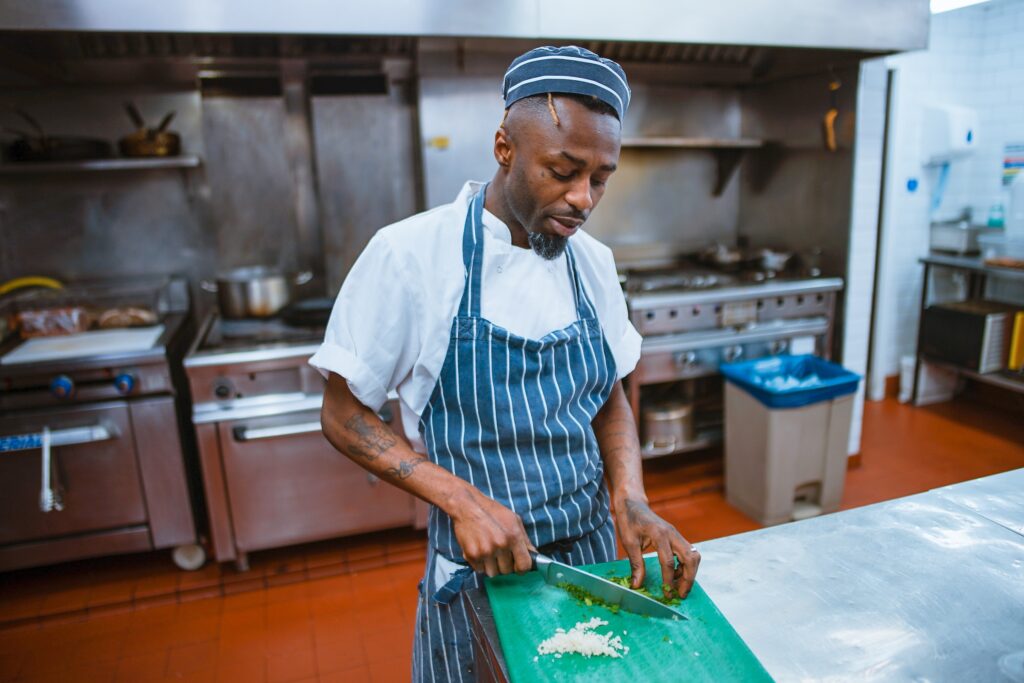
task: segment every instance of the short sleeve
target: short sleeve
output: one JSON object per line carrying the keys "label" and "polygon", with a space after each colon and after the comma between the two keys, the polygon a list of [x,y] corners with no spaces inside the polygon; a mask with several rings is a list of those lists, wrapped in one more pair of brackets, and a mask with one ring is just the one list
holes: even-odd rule
{"label": "short sleeve", "polygon": [[343,284],[334,305],[325,333],[324,342],[308,362],[326,377],[332,372],[345,378],[353,394],[361,403],[374,410],[379,410],[387,400],[387,396],[411,371],[419,351],[420,341],[419,316],[414,314],[418,304],[407,282],[408,272],[385,236],[379,232],[370,242],[354,264]]}
{"label": "short sleeve", "polygon": [[612,252],[602,245],[601,250],[596,252],[594,277],[588,278],[598,316],[609,347],[615,360],[617,376],[620,380],[632,372],[635,368],[640,358],[642,338],[630,321],[625,299],[619,281]]}

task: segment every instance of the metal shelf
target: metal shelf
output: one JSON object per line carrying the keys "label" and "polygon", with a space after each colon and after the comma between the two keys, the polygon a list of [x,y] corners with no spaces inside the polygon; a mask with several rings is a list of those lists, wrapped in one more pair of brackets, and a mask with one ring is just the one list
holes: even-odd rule
{"label": "metal shelf", "polygon": [[18,175],[56,173],[160,169],[183,169],[196,168],[202,165],[202,159],[195,155],[183,155],[172,157],[128,158],[101,159],[77,161],[49,162],[25,162],[0,164],[0,175]]}
{"label": "metal shelf", "polygon": [[[919,307],[919,316],[923,314],[929,303],[931,272],[932,268],[944,268],[962,271],[968,275],[967,298],[984,298],[986,290],[986,284],[989,277],[1017,280],[1024,280],[1024,269],[987,266],[982,258],[948,255],[934,252],[918,260],[924,267],[924,278]],[[1024,378],[1017,380],[1001,372],[981,373],[946,362],[932,359],[922,352],[921,326],[919,322],[915,354],[917,361],[911,395],[911,404],[918,405],[920,384],[920,362],[937,365],[964,377],[1019,393],[1024,393]]]}
{"label": "metal shelf", "polygon": [[689,150],[709,151],[715,156],[717,170],[715,182],[712,192],[713,196],[719,197],[735,172],[741,159],[747,151],[760,149],[766,146],[765,140],[746,138],[717,138],[652,136],[650,137],[627,137],[622,139],[621,146],[625,148],[633,148]]}
{"label": "metal shelf", "polygon": [[693,441],[682,447],[666,453],[652,453],[641,448],[641,457],[644,459],[649,459],[675,456],[709,448],[723,443],[723,432],[721,428],[710,428],[702,430],[698,430],[696,437]]}
{"label": "metal shelf", "polygon": [[1020,393],[1024,393],[1024,374],[1020,375],[1021,379],[1014,379],[1001,372],[982,373],[950,363],[933,359],[926,355],[922,354],[921,359],[929,364],[936,365],[970,379]]}
{"label": "metal shelf", "polygon": [[653,136],[649,137],[624,137],[621,142],[621,147],[646,147],[669,148],[696,149],[756,149],[764,146],[765,140],[746,138],[713,138],[691,137],[661,136]]}
{"label": "metal shelf", "polygon": [[978,274],[1004,278],[1024,280],[1024,269],[989,266],[984,263],[984,259],[975,257],[964,257],[935,254],[930,255],[919,259],[919,262],[927,266],[935,266],[965,271]]}

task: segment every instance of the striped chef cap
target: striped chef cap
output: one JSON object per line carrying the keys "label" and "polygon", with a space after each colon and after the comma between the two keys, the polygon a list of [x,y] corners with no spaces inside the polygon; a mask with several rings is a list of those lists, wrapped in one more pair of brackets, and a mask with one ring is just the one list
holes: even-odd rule
{"label": "striped chef cap", "polygon": [[503,94],[506,109],[518,100],[534,95],[550,93],[566,93],[593,96],[613,107],[621,121],[629,104],[630,93],[625,74],[619,64],[578,46],[557,47],[546,46],[534,49],[516,58],[506,71],[503,82]]}

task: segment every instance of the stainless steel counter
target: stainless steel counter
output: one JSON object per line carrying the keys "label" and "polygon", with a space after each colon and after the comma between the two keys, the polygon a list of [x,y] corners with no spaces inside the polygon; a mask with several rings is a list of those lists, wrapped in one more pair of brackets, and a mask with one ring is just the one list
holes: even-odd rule
{"label": "stainless steel counter", "polygon": [[[774,678],[779,681],[935,681],[1024,682],[1024,468],[896,500],[702,543],[701,585]],[[478,674],[483,681],[506,681],[508,676],[485,594],[476,589],[465,596],[473,619]]]}
{"label": "stainless steel counter", "polygon": [[1024,535],[1024,468],[938,489],[933,492],[1019,534]]}
{"label": "stainless steel counter", "polygon": [[1024,469],[867,507],[702,543],[701,584],[776,680],[849,681],[1024,681],[1024,539],[1020,528],[1024,512]]}

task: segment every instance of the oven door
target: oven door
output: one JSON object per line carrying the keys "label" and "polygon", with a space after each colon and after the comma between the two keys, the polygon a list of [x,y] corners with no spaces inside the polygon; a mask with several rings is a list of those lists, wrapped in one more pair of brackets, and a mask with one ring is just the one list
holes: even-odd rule
{"label": "oven door", "polygon": [[218,436],[222,447],[223,463],[236,547],[244,552],[413,524],[414,515],[412,496],[368,473],[335,449],[322,434],[319,411],[305,411],[276,416],[218,423]]}
{"label": "oven door", "polygon": [[[146,523],[146,513],[128,407],[121,402],[2,416],[0,420],[0,545],[40,540]],[[50,429],[53,488],[62,488],[63,509],[44,512],[40,509],[42,451],[39,444],[43,427]]]}

